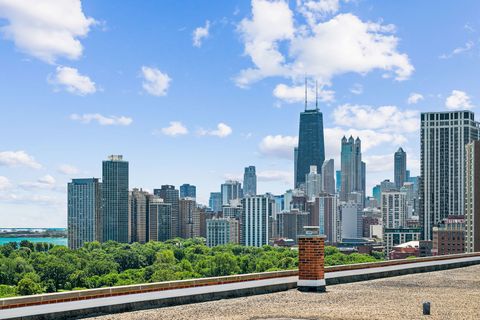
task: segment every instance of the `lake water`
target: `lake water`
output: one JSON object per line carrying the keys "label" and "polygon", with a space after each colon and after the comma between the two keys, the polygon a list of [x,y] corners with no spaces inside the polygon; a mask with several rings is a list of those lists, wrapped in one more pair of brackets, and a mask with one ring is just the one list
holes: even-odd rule
{"label": "lake water", "polygon": [[23,240],[27,240],[34,243],[37,242],[43,242],[52,243],[56,245],[60,245],[67,246],[67,238],[48,238],[50,237],[42,238],[21,237],[14,237],[10,238],[0,238],[0,245],[11,242],[16,242],[20,243]]}

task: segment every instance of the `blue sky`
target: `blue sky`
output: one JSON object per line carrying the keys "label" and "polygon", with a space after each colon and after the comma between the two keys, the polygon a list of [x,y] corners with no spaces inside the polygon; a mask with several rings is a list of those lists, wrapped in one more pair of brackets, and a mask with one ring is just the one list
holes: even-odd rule
{"label": "blue sky", "polygon": [[305,73],[309,79],[309,98],[313,107],[315,79],[320,85],[320,108],[324,114],[327,158],[334,158],[339,168],[340,137],[353,134],[362,139],[367,170],[367,189],[386,178],[393,178],[393,154],[400,145],[408,152],[408,166],[414,175],[419,173],[419,112],[475,108],[478,104],[480,44],[480,3],[476,1],[390,1],[332,0],[266,1],[106,1],[0,0],[0,105],[3,111],[0,120],[0,227],[66,226],[66,183],[73,177],[101,177],[101,162],[110,154],[122,154],[130,163],[130,186],[150,190],[163,184],[196,184],[199,202],[206,203],[210,192],[217,191],[226,178],[241,178],[244,166],[255,165],[259,176],[259,192],[282,193],[293,184],[293,150],[298,132],[299,112],[303,110],[303,83]]}

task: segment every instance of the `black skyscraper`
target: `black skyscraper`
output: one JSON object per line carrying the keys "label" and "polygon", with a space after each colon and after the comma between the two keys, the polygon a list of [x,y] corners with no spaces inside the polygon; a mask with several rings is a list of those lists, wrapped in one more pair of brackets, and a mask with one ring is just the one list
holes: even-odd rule
{"label": "black skyscraper", "polygon": [[323,115],[317,108],[313,110],[306,110],[300,114],[299,140],[298,145],[298,151],[296,152],[295,187],[298,188],[305,184],[305,180],[306,176],[309,172],[311,165],[316,165],[318,173],[321,173],[322,166],[325,160],[324,136],[323,127]]}

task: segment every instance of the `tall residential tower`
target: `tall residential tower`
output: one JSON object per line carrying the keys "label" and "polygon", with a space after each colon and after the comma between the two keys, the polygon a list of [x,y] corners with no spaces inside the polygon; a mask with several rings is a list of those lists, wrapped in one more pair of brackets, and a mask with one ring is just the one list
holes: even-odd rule
{"label": "tall residential tower", "polygon": [[150,194],[142,189],[134,188],[129,194],[129,242],[147,243],[149,239],[148,234],[149,204]]}
{"label": "tall residential tower", "polygon": [[394,180],[396,188],[399,189],[403,186],[403,183],[407,181],[406,173],[407,173],[406,165],[407,159],[407,155],[405,151],[400,147],[394,155]]}
{"label": "tall residential tower", "polygon": [[90,178],[88,179],[73,179],[68,185],[68,245],[70,249],[77,249],[83,246],[85,242],[101,241],[101,226],[100,222],[101,208],[101,184],[97,178]]}
{"label": "tall residential tower", "polygon": [[123,160],[122,155],[111,155],[108,160],[103,161],[102,172],[103,177],[102,182],[102,199],[103,205],[101,217],[102,237],[103,242],[110,240],[116,241],[122,243],[127,243],[129,240],[129,169],[128,162]]}
{"label": "tall residential tower", "polygon": [[154,195],[158,196],[163,199],[164,203],[171,204],[171,238],[179,237],[181,233],[180,225],[179,208],[179,191],[172,185],[162,185],[160,189],[154,189]]}
{"label": "tall residential tower", "polygon": [[257,194],[257,181],[256,170],[255,166],[247,166],[249,167],[245,167],[243,185],[243,192],[244,196],[252,196]]}
{"label": "tall residential tower", "polygon": [[452,111],[450,112],[430,112],[421,114],[420,150],[421,166],[419,219],[423,229],[423,240],[432,240],[432,228],[450,215],[465,215],[465,165],[466,161],[465,154],[465,147],[469,142],[479,139],[479,123],[475,121],[473,111]]}
{"label": "tall residential tower", "polygon": [[275,204],[273,199],[266,195],[260,196],[249,196],[242,199],[242,203],[243,209],[241,221],[241,237],[242,245],[260,247],[269,243],[269,239],[271,235],[270,225],[269,221],[272,216]]}
{"label": "tall residential tower", "polygon": [[466,174],[465,179],[466,183],[465,202],[466,203],[465,212],[466,223],[465,246],[467,252],[480,252],[480,142],[479,140],[473,141],[466,146]]}

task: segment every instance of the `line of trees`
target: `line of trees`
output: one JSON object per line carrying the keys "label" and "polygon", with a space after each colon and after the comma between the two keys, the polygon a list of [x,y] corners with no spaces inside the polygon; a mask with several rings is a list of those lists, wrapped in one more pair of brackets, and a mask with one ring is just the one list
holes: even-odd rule
{"label": "line of trees", "polygon": [[[24,240],[19,244],[13,242],[0,246],[0,297],[84,289],[123,285],[238,274],[293,269],[298,266],[298,252],[292,249],[267,246],[259,248],[229,244],[210,248],[206,246],[203,237],[193,239],[175,239],[164,242],[151,242],[144,244],[122,244],[111,241],[101,244],[97,242],[88,243],[81,249],[71,250],[64,246],[56,246],[46,243],[33,243]],[[378,261],[381,258],[360,254],[343,255],[335,247],[326,247],[325,265],[332,265]]]}

